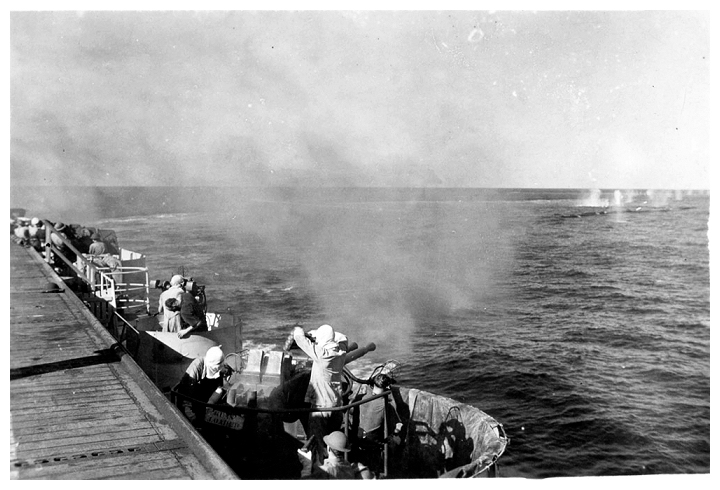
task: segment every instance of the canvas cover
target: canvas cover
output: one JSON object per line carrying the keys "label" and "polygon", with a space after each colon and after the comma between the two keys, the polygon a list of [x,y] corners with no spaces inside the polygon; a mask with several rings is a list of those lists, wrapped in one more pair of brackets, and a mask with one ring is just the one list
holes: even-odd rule
{"label": "canvas cover", "polygon": [[402,405],[397,406],[402,418],[405,411],[408,422],[404,438],[404,460],[411,461],[414,468],[425,468],[428,477],[472,477],[483,471],[501,455],[507,443],[504,433],[499,430],[497,421],[477,408],[451,399],[415,389],[408,389],[400,387],[398,391],[402,398]]}

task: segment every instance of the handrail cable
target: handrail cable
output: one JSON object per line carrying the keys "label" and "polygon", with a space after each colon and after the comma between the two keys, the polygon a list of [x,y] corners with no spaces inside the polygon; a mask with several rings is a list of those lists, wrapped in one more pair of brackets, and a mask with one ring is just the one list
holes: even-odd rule
{"label": "handrail cable", "polygon": [[247,412],[254,413],[282,414],[293,413],[330,412],[335,412],[344,411],[369,402],[375,399],[383,397],[387,397],[393,393],[389,390],[385,391],[346,405],[334,407],[319,408],[321,407],[270,409],[266,408],[208,404],[179,392],[175,387],[170,390],[171,396],[179,397],[200,406],[213,408],[230,414]]}

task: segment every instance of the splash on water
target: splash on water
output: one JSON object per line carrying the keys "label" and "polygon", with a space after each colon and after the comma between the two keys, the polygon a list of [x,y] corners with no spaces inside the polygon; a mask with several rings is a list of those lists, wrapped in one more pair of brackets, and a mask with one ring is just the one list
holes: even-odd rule
{"label": "splash on water", "polygon": [[624,199],[622,192],[619,190],[615,190],[613,196],[613,206],[617,208],[622,208]]}
{"label": "splash on water", "polygon": [[650,189],[646,191],[647,200],[646,204],[653,207],[666,207],[668,204],[672,196],[674,195],[677,201],[679,195],[682,199],[682,191],[677,190],[673,191],[661,190],[654,190]]}
{"label": "splash on water", "polygon": [[602,193],[600,189],[592,189],[589,194],[583,197],[578,204],[579,207],[608,207],[609,203],[608,199],[602,198]]}

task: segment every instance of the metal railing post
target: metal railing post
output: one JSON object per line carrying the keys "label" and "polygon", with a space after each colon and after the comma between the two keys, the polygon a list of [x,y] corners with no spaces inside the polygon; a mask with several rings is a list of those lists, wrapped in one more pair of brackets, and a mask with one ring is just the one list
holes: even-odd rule
{"label": "metal railing post", "polygon": [[126,270],[145,274],[144,284],[134,283],[117,283],[113,272],[107,273],[97,266],[94,262],[90,261],[79,251],[75,247],[69,239],[65,238],[57,232],[56,235],[66,247],[76,255],[76,260],[74,264],[52,243],[52,234],[57,231],[49,221],[43,219],[45,226],[45,262],[51,263],[53,254],[67,264],[77,276],[90,286],[95,295],[109,302],[114,308],[118,309],[118,286],[126,286],[125,292],[130,291],[130,286],[143,288],[144,298],[140,301],[136,299],[132,301],[126,301],[128,308],[137,307],[137,303],[143,304],[148,315],[150,314],[149,295],[149,272],[147,267],[119,267],[117,273],[121,274]]}
{"label": "metal railing post", "polygon": [[[347,408],[343,413],[344,421],[343,419],[344,425],[344,430],[346,438],[346,441],[349,441],[349,414],[350,408]],[[349,453],[345,451],[344,455],[344,459],[349,462]]]}
{"label": "metal railing post", "polygon": [[389,435],[388,422],[388,416],[387,418],[389,400],[386,394],[383,399],[384,401],[384,408],[383,419],[384,431],[383,454],[384,476],[387,477],[388,475],[388,439]]}
{"label": "metal railing post", "polygon": [[146,312],[149,316],[150,314],[149,291],[149,272],[146,267],[145,274],[145,294]]}

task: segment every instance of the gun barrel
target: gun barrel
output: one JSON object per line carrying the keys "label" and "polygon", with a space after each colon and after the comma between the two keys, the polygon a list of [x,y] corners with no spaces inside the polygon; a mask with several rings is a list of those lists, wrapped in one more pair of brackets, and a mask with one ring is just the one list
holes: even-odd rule
{"label": "gun barrel", "polygon": [[364,347],[356,349],[346,354],[346,358],[345,363],[347,364],[363,356],[369,352],[376,350],[376,345],[371,342]]}

